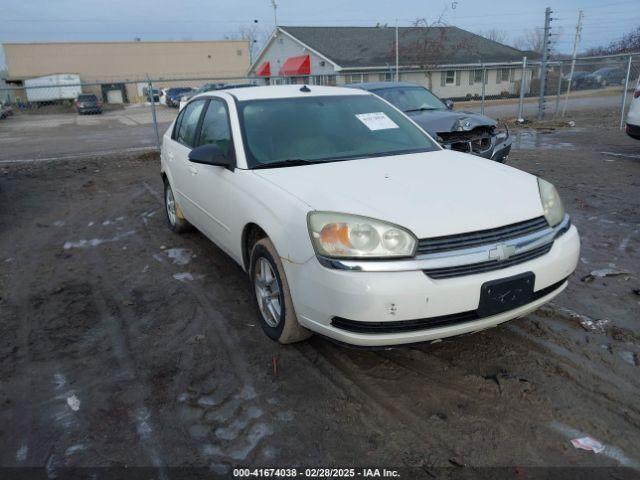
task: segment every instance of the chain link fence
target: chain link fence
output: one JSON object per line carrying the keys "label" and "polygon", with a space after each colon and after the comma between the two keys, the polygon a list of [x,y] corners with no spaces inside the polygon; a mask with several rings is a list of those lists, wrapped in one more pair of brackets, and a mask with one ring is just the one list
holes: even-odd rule
{"label": "chain link fence", "polygon": [[[396,80],[396,72],[391,68],[381,71],[344,71],[329,75],[315,75],[292,77],[210,77],[199,75],[126,79],[109,78],[102,81],[84,81],[77,75],[54,75],[16,82],[0,87],[0,143],[5,146],[0,149],[0,162],[16,158],[18,139],[28,137],[32,143],[40,138],[49,139],[46,152],[35,151],[33,157],[54,154],[97,153],[121,149],[158,149],[164,132],[176,117],[181,103],[199,92],[250,85],[306,84],[313,85],[351,85],[363,82],[392,82]],[[622,127],[626,111],[640,79],[640,54],[581,58],[576,60],[550,61],[546,65],[523,58],[521,62],[499,64],[451,65],[421,70],[399,70],[397,80],[425,86],[443,100],[453,100],[456,109],[482,113],[492,118],[524,122],[540,118],[569,120],[582,116],[609,126]],[[546,75],[546,90],[540,93],[541,75]]]}

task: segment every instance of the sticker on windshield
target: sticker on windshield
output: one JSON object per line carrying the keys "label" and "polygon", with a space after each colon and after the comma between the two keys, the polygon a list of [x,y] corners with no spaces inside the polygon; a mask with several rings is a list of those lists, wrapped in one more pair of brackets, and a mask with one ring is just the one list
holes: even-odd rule
{"label": "sticker on windshield", "polygon": [[369,130],[374,131],[379,130],[399,128],[399,126],[390,119],[385,113],[381,112],[374,112],[372,113],[356,114],[356,116]]}

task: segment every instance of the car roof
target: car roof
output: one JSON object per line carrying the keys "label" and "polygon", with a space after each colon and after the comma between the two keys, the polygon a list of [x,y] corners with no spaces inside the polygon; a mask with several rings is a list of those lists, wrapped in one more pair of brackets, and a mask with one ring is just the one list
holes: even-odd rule
{"label": "car roof", "polygon": [[373,90],[385,89],[400,88],[424,88],[423,86],[407,82],[366,82],[362,83],[354,83],[347,85],[351,88],[356,88],[370,91]]}
{"label": "car roof", "polygon": [[[230,89],[227,93],[233,96],[239,101],[259,99],[294,98],[299,97],[322,96],[355,95],[365,95],[368,93],[349,88],[339,87],[308,85],[303,85],[298,84],[294,85],[264,86],[249,86]],[[207,92],[197,95],[198,98],[213,96],[218,93],[225,92],[225,88],[213,91]],[[302,90],[306,86],[308,91]]]}

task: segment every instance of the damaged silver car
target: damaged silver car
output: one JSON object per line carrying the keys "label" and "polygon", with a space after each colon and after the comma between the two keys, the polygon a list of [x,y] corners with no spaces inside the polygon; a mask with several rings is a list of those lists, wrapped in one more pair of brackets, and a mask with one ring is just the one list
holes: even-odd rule
{"label": "damaged silver car", "polygon": [[371,83],[350,84],[349,86],[366,90],[376,94],[407,114],[445,148],[457,151],[469,153],[500,162],[504,163],[507,159],[511,149],[512,140],[506,126],[500,127],[495,120],[477,113],[453,110],[453,101],[444,102],[424,87],[408,83],[377,82]]}

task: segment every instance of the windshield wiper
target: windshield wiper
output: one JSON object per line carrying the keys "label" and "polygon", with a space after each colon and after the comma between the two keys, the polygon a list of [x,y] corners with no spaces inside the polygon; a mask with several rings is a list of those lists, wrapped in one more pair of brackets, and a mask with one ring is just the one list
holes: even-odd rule
{"label": "windshield wiper", "polygon": [[421,107],[419,108],[404,110],[405,113],[413,112],[422,111],[439,110],[441,108],[429,107]]}
{"label": "windshield wiper", "polygon": [[305,159],[289,159],[270,163],[265,163],[257,165],[253,169],[281,168],[283,167],[298,166],[316,164],[321,163],[325,163],[325,161],[303,160]]}

